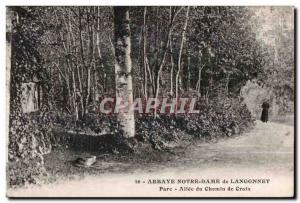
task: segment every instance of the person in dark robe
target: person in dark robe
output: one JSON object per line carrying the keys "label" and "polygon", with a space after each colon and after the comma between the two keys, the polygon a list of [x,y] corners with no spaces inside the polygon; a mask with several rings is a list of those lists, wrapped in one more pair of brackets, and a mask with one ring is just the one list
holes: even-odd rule
{"label": "person in dark robe", "polygon": [[262,106],[263,110],[262,108],[261,121],[264,122],[268,122],[268,111],[270,106],[268,102],[263,102]]}

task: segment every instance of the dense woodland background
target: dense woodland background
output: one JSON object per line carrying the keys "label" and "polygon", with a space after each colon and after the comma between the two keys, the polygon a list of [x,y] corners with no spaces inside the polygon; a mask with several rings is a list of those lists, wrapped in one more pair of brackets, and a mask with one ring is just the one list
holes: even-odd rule
{"label": "dense woodland background", "polygon": [[[215,140],[219,137],[232,136],[250,128],[253,124],[253,120],[259,118],[262,101],[268,101],[271,105],[271,118],[275,119],[282,115],[294,112],[294,13],[290,7],[196,7],[190,6],[176,7],[126,7],[130,20],[121,21],[129,24],[130,30],[132,72],[133,98],[164,97],[176,98],[183,97],[197,97],[200,115],[160,115],[135,115],[135,131],[134,139],[126,143],[126,150],[134,151],[139,142],[148,143],[155,150],[164,150],[169,140],[180,140],[182,136],[187,134],[194,139],[208,141]],[[115,96],[117,87],[115,67],[116,59],[116,25],[118,12],[112,7],[11,7],[7,8],[7,46],[10,75],[8,79],[10,91],[10,111],[8,181],[9,185],[18,185],[37,181],[48,172],[43,168],[43,155],[49,153],[55,144],[65,145],[72,137],[65,132],[71,130],[88,134],[103,135],[103,139],[93,148],[114,152],[125,146],[117,138],[124,137],[118,127],[118,119],[113,115],[103,115],[96,112],[99,99],[108,96]],[[37,103],[36,112],[24,113],[21,107],[22,84],[35,83]]]}

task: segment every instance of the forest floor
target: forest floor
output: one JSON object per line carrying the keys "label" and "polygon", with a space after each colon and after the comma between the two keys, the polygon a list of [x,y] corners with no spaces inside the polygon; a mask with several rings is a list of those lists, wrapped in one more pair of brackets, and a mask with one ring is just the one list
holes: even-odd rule
{"label": "forest floor", "polygon": [[[157,186],[149,185],[145,182],[143,188],[134,182],[137,180],[146,181],[149,179],[174,178],[264,178],[270,178],[273,182],[272,187],[267,188],[267,193],[263,190],[256,188],[254,196],[262,196],[273,193],[277,196],[292,196],[293,181],[294,173],[294,135],[293,118],[284,121],[264,123],[257,121],[254,129],[240,136],[223,139],[215,143],[211,143],[197,142],[190,145],[175,148],[171,151],[158,151],[150,154],[142,153],[138,153],[130,156],[97,154],[92,154],[97,156],[97,167],[93,168],[82,168],[73,166],[72,161],[81,156],[89,154],[84,152],[75,152],[67,149],[61,150],[55,150],[45,157],[45,164],[47,169],[53,178],[52,182],[41,186],[36,186],[14,190],[8,190],[9,196],[72,196],[76,197],[81,196],[168,196],[182,196],[186,195],[195,196],[201,196],[199,193],[157,193]],[[213,193],[203,193],[202,196],[212,196],[217,195]],[[237,196],[247,196],[248,193],[241,193]],[[224,196],[228,196],[228,194],[220,192],[219,195]]]}

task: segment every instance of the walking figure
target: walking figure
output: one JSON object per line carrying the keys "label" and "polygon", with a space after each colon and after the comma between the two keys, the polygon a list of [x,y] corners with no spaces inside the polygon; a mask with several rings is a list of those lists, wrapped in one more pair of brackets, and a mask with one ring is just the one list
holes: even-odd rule
{"label": "walking figure", "polygon": [[262,107],[263,108],[261,116],[261,121],[264,122],[268,122],[268,110],[270,106],[268,102],[263,102]]}

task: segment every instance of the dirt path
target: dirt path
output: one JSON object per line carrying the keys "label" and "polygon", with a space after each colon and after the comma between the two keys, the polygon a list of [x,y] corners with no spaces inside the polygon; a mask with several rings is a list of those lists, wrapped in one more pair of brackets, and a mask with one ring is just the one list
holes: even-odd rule
{"label": "dirt path", "polygon": [[[221,141],[217,143],[202,143],[188,148],[184,155],[175,157],[160,164],[150,164],[145,167],[140,167],[131,163],[120,167],[125,167],[131,165],[125,173],[111,172],[98,174],[94,176],[88,174],[84,178],[66,181],[57,181],[56,183],[38,187],[8,191],[10,195],[15,196],[126,196],[230,196],[292,196],[293,190],[294,128],[290,125],[275,123],[262,123],[258,121],[254,129],[250,132],[238,137]],[[203,191],[180,191],[180,186],[195,187],[200,185],[183,185],[154,184],[148,183],[149,179],[170,179],[226,179],[230,181],[237,179],[270,179],[270,184],[251,184],[249,185],[223,184],[216,185],[212,184],[202,184]],[[221,188],[226,188],[231,185],[235,191],[232,192],[224,191]],[[216,192],[216,189],[206,191],[205,187],[219,188]],[[236,186],[245,189],[242,191],[236,191]],[[165,191],[162,188],[171,188]]]}
{"label": "dirt path", "polygon": [[190,150],[190,156],[183,159],[184,162],[190,162],[197,167],[199,164],[203,169],[203,165],[207,168],[215,167],[232,168],[238,167],[243,168],[256,168],[260,167],[266,170],[270,170],[285,173],[287,169],[292,171],[293,167],[293,146],[294,136],[293,127],[276,123],[266,123],[257,122],[256,126],[250,133],[231,139],[224,140],[214,144],[199,144],[194,150]]}

